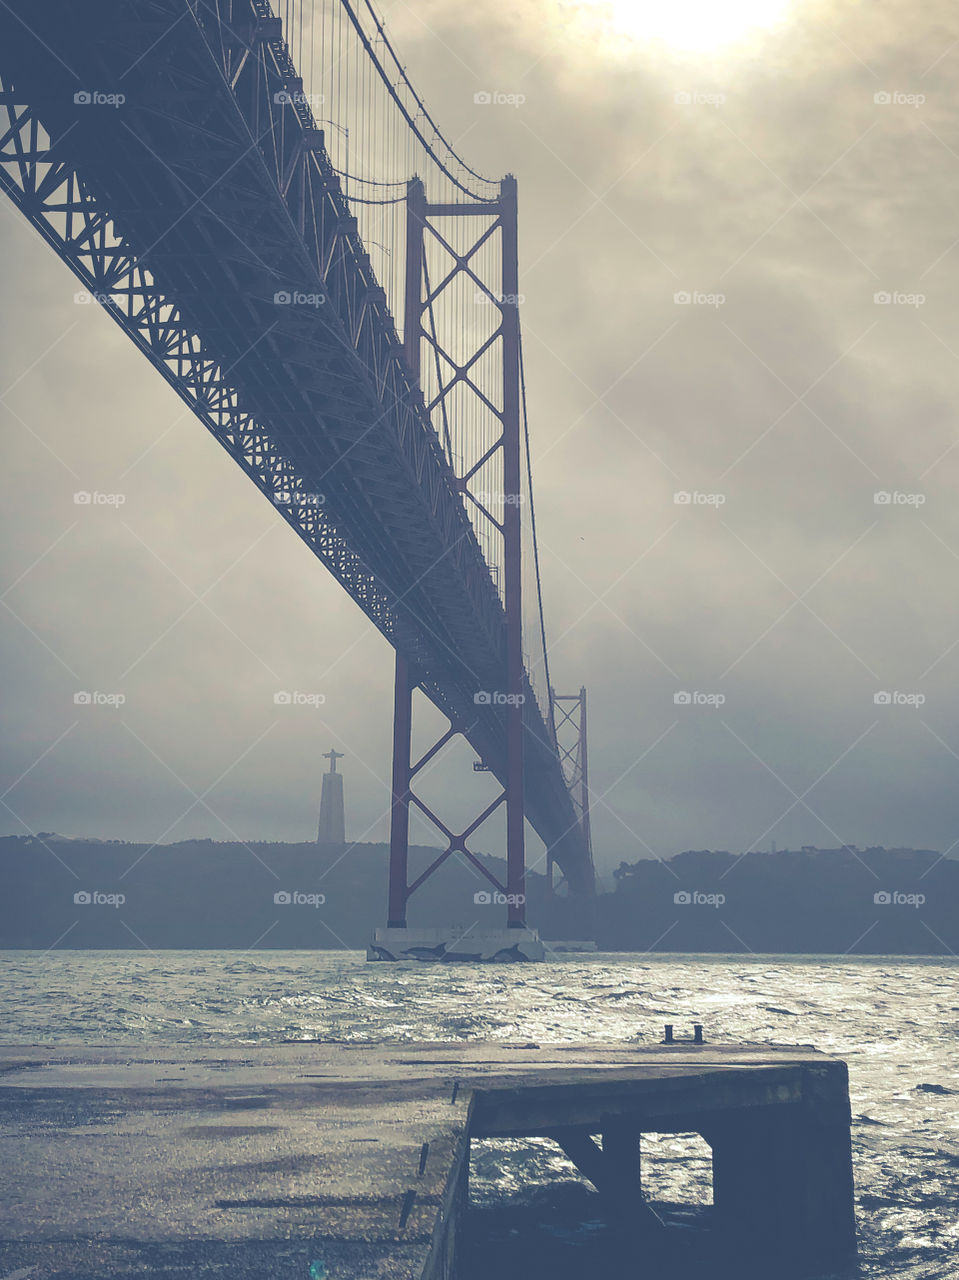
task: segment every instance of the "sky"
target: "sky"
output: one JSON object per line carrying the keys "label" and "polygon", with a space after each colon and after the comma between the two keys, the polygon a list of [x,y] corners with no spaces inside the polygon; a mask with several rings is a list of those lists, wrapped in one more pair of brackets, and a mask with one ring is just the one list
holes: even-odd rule
{"label": "sky", "polygon": [[[955,105],[959,19],[949,4],[763,3],[590,6],[527,0],[505,7],[493,0],[397,0],[383,9],[410,74],[459,150],[485,172],[519,179],[522,310],[544,592],[554,683],[566,692],[588,686],[594,852],[599,869],[686,849],[874,845],[954,849],[959,758],[959,503],[959,318],[959,120]],[[73,301],[78,285],[8,201],[0,207],[0,425],[3,441],[0,641],[4,679],[0,828],[164,842],[191,837],[302,840],[314,837],[324,751],[342,750],[350,838],[382,841],[388,834],[392,661],[388,645],[99,307]],[[465,749],[438,762],[426,790],[463,816],[483,806]],[[303,705],[276,706],[277,689],[323,695]],[[76,704],[77,691],[123,695],[124,703]],[[122,503],[75,503],[79,491],[122,495]],[[417,719],[422,742],[438,721],[426,710]],[[501,852],[493,826],[481,847]]]}

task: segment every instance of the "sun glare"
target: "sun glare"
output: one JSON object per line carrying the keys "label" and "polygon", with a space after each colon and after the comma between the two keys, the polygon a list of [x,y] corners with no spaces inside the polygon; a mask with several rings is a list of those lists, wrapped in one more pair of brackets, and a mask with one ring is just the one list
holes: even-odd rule
{"label": "sun glare", "polygon": [[792,0],[651,0],[586,0],[579,6],[586,17],[599,22],[612,33],[638,41],[657,41],[679,49],[707,52],[737,43],[778,23],[786,16]]}

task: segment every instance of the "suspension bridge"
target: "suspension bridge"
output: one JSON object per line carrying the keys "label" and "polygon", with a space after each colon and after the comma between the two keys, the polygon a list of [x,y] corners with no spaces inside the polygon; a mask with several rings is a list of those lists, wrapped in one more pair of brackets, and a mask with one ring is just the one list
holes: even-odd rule
{"label": "suspension bridge", "polygon": [[[4,0],[0,7],[0,182],[6,194],[368,616],[395,651],[388,932],[406,929],[408,899],[454,853],[466,857],[505,899],[508,928],[524,930],[527,820],[573,894],[588,898],[594,886],[589,827],[585,694],[556,696],[551,685],[537,550],[520,315],[516,179],[485,179],[456,153],[411,82],[384,26],[366,0],[83,0]],[[460,831],[416,791],[421,771],[458,734],[476,751],[475,772],[495,778],[494,798],[478,800],[475,819]],[[432,824],[446,843],[430,867],[411,881],[407,855],[412,807]],[[507,874],[503,884],[474,853],[476,833],[505,805]],[[445,715],[450,728],[418,759],[412,754],[414,694],[418,689]]]}

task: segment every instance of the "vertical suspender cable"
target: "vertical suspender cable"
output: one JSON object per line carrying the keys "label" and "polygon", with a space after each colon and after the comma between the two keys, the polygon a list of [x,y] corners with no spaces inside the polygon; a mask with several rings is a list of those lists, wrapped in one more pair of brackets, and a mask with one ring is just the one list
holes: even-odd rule
{"label": "vertical suspender cable", "polygon": [[544,672],[547,695],[551,685],[541,576],[533,492],[532,473],[526,393],[525,371],[522,338],[520,333],[519,357],[522,419],[526,460],[527,482],[529,490],[530,515],[533,550],[533,556],[541,640],[543,648]]}

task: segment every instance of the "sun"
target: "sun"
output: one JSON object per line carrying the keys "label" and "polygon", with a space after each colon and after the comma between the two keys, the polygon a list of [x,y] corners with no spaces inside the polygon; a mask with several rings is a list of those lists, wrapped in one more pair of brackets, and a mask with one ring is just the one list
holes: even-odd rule
{"label": "sun", "polygon": [[657,42],[679,49],[700,52],[707,52],[738,43],[777,25],[786,17],[793,0],[581,0],[577,6],[584,16],[601,23],[609,32],[641,42]]}

